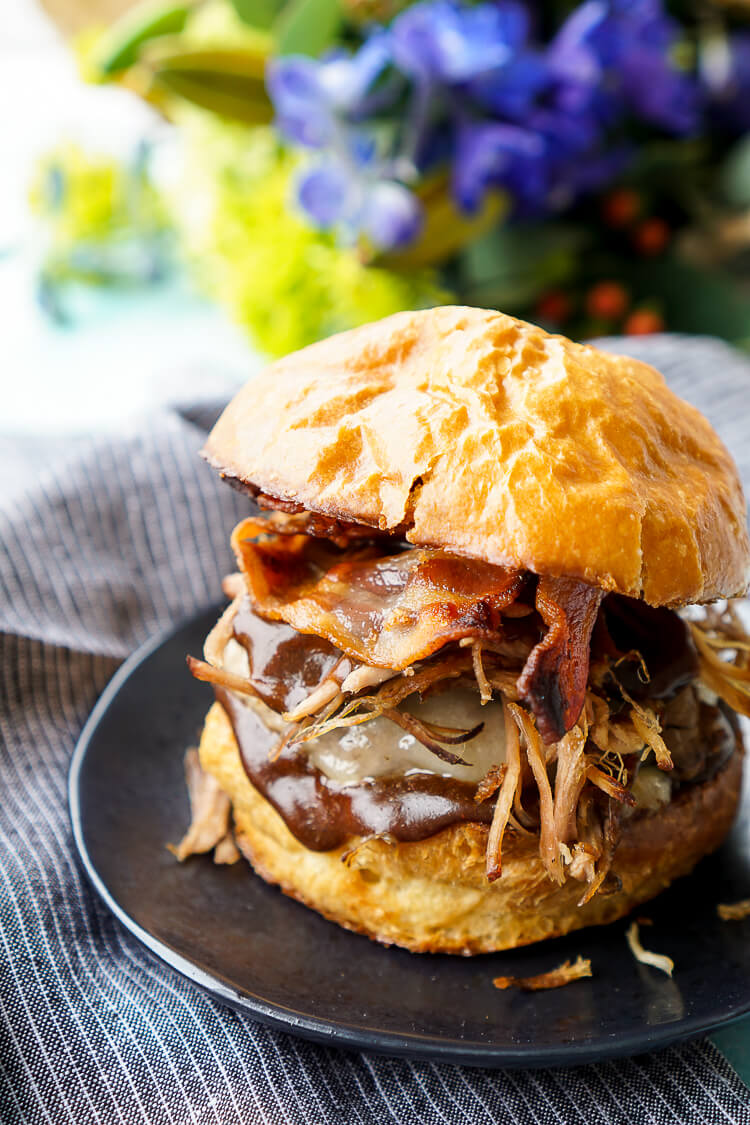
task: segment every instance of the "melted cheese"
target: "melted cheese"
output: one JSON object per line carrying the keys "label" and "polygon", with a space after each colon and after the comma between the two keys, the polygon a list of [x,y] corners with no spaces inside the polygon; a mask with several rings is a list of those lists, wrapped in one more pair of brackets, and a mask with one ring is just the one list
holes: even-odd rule
{"label": "melted cheese", "polygon": [[[499,765],[505,758],[504,719],[502,705],[497,701],[481,706],[477,690],[454,685],[439,694],[430,696],[421,704],[417,695],[407,699],[402,708],[419,718],[436,724],[466,729],[483,722],[483,730],[469,742],[448,749],[466,760],[467,765],[454,765],[443,761],[409,734],[387,719],[380,717],[356,726],[340,728],[301,746],[299,751],[307,753],[311,763],[330,779],[341,784],[357,784],[368,778],[409,774],[414,771],[427,772],[478,784],[493,765]],[[248,659],[244,648],[234,640],[229,640],[224,653],[224,666],[231,673],[245,677],[249,675]],[[280,717],[254,699],[251,705],[262,714],[268,726],[279,729]]]}

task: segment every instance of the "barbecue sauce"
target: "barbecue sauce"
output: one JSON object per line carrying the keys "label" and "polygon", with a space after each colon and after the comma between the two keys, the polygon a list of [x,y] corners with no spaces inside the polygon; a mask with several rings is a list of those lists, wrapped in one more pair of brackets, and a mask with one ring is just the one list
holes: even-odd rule
{"label": "barbecue sauce", "polygon": [[300,703],[343,662],[346,666],[339,669],[341,680],[353,666],[343,654],[325,639],[314,635],[300,633],[284,622],[265,620],[253,611],[249,598],[244,598],[233,622],[234,637],[245,649],[248,654],[252,683],[261,699],[275,712],[291,711]]}
{"label": "barbecue sauce", "polygon": [[[287,747],[272,761],[269,756],[280,736],[268,728],[255,710],[219,686],[215,693],[230,720],[245,770],[254,787],[274,807],[298,841],[312,851],[327,851],[341,846],[354,836],[385,836],[400,841],[422,841],[454,823],[491,823],[495,801],[474,802],[475,784],[423,771],[368,780],[348,786],[333,782],[309,762],[303,750]],[[284,623],[264,620],[254,612],[247,598],[234,619],[234,636],[248,652],[253,684],[263,701],[277,713],[293,708],[327,677],[333,674],[340,682],[353,665],[337,648],[321,637],[299,633]],[[607,625],[624,651],[638,647],[649,669],[650,683],[644,684],[634,674],[628,686],[635,696],[669,699],[696,676],[696,657],[685,624],[670,610],[652,610],[628,599],[610,598],[604,604]],[[721,710],[701,703],[699,733],[690,748],[698,759],[687,761],[676,744],[674,780],[678,785],[702,782],[723,766],[734,749],[736,733]],[[618,674],[623,679],[627,666],[619,665]],[[665,734],[669,744],[671,732],[668,725]]]}
{"label": "barbecue sauce", "polygon": [[434,774],[418,773],[374,780],[348,786],[334,784],[309,763],[303,751],[286,747],[275,761],[269,761],[269,753],[279,738],[278,734],[269,730],[255,711],[222,688],[216,688],[216,694],[231,723],[245,770],[252,784],[280,815],[296,839],[311,851],[327,851],[340,846],[353,836],[389,836],[399,841],[422,840],[455,823],[470,821],[488,823],[492,820],[493,802],[474,802],[475,785]]}

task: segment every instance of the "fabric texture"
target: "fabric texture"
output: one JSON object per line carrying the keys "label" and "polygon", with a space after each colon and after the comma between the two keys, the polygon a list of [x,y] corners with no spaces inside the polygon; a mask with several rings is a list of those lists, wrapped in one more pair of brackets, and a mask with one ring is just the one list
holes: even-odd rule
{"label": "fabric texture", "polygon": [[[66,776],[72,749],[94,702],[123,658],[155,632],[216,601],[229,562],[228,536],[248,502],[221,483],[196,455],[219,404],[163,410],[113,438],[80,441],[48,458],[42,441],[0,440],[0,481],[8,483],[0,513],[0,1121],[4,1125],[132,1125],[268,1123],[272,1125],[350,1125],[354,1123],[595,1122],[750,1122],[750,1093],[716,1049],[705,1039],[647,1056],[570,1070],[492,1071],[411,1062],[324,1048],[269,1029],[213,1001],[149,955],[113,918],[91,890],[76,864],[67,813]],[[717,342],[660,338],[641,342],[607,341],[612,350],[628,350],[661,366],[677,391],[704,409],[738,457],[747,486],[750,462],[742,408],[750,395],[750,363]]]}

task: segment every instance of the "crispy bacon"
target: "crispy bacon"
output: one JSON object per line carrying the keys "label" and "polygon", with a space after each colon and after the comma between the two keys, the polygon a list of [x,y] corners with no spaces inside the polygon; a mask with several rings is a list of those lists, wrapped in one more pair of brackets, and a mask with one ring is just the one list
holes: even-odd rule
{"label": "crispy bacon", "polygon": [[605,591],[573,579],[541,577],[539,581],[536,594],[536,607],[548,629],[547,634],[531,652],[518,682],[519,695],[531,708],[543,740],[548,744],[559,740],[577,722],[584,704],[589,668],[591,634]]}
{"label": "crispy bacon", "polygon": [[[293,535],[302,534],[329,541],[339,548],[344,549],[355,543],[366,541],[392,539],[391,535],[367,525],[347,522],[308,511],[294,511],[290,509],[286,511],[277,510],[271,511],[267,517],[256,518],[250,517],[245,523],[246,528],[251,521],[257,526],[257,534],[270,534]],[[261,508],[268,507],[267,503],[261,502],[263,498],[259,496],[257,500]]]}
{"label": "crispy bacon", "polygon": [[264,617],[285,621],[298,631],[323,636],[343,652],[367,664],[400,670],[429,656],[448,643],[468,637],[500,642],[502,611],[519,596],[525,581],[524,573],[434,550],[415,549],[383,556],[371,546],[343,555],[324,541],[301,535],[257,537],[259,520],[247,520],[234,531],[233,543],[255,607]]}

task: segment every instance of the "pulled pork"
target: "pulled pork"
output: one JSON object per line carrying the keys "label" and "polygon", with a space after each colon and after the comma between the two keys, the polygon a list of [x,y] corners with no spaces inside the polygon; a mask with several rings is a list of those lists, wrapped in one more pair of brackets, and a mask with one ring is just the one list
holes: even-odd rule
{"label": "pulled pork", "polygon": [[196,748],[191,748],[186,752],[184,765],[191,810],[191,823],[185,835],[178,845],[167,846],[181,863],[190,856],[214,850],[214,861],[219,864],[231,864],[239,860],[239,852],[234,842],[230,823],[231,805],[229,798],[221,789],[213,776],[203,771]]}
{"label": "pulled pork", "polygon": [[551,989],[561,987],[578,980],[593,977],[592,969],[590,960],[579,955],[574,963],[568,960],[556,968],[547,972],[528,977],[501,976],[493,979],[494,987],[502,990],[514,987],[522,991],[534,991]]}
{"label": "pulled pork", "polygon": [[[333,730],[357,726],[382,716],[409,733],[444,763],[464,764],[459,749],[473,740],[485,724],[458,729],[426,722],[409,711],[409,702],[461,682],[474,685],[483,703],[503,706],[506,737],[505,764],[493,766],[477,790],[477,801],[495,800],[486,853],[486,877],[491,881],[501,877],[503,840],[507,831],[538,833],[540,858],[550,879],[561,884],[569,877],[586,884],[581,901],[619,889],[611,868],[623,818],[638,813],[633,787],[640,770],[657,768],[679,784],[701,777],[707,766],[698,729],[705,717],[696,679],[737,711],[750,715],[750,642],[732,606],[687,623],[671,610],[655,609],[574,580],[543,578],[434,550],[394,550],[394,541],[302,513],[277,513],[268,519],[246,519],[232,537],[241,573],[226,584],[234,599],[206,641],[203,661],[189,659],[193,674],[235,692],[259,696],[280,716],[278,753],[285,747],[307,744]],[[264,639],[262,656],[248,651],[249,676],[224,668],[224,651],[230,638],[245,643],[237,622],[254,614],[279,640]],[[283,644],[296,644],[296,659],[316,672],[290,686],[289,663],[280,658]]]}

